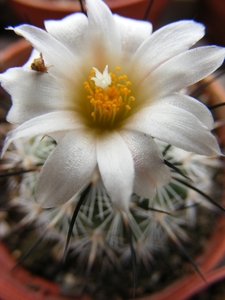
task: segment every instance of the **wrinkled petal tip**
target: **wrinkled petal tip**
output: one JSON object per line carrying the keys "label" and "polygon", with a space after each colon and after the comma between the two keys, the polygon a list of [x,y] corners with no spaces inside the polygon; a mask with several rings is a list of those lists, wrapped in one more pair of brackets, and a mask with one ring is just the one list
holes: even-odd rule
{"label": "wrinkled petal tip", "polygon": [[[178,31],[179,30],[182,29],[183,26],[192,30],[192,35],[198,35],[199,39],[198,40],[204,36],[205,34],[205,25],[199,22],[193,21],[195,20],[179,20],[166,25],[162,27],[169,28],[171,25],[171,27],[176,26]],[[195,42],[194,43],[195,45]]]}
{"label": "wrinkled petal tip", "polygon": [[34,194],[35,201],[41,206],[41,208],[47,209],[52,208],[59,206],[64,203],[68,201],[66,200],[61,203],[57,203],[57,201],[51,197],[45,197],[47,196],[43,194],[43,187],[39,185],[36,183]]}
{"label": "wrinkled petal tip", "polygon": [[64,199],[63,201],[58,202],[54,199],[56,198],[48,197],[43,197],[42,194],[42,187],[37,184],[36,185],[34,193],[34,196],[35,200],[41,207],[42,208],[47,209],[61,206],[62,205],[69,201],[73,201],[73,198],[75,201],[78,195],[79,195],[80,191],[79,191],[72,196],[72,197],[68,199]]}
{"label": "wrinkled petal tip", "polygon": [[210,157],[216,157],[223,156],[222,152],[221,151],[220,147],[215,137],[211,134],[211,140],[212,141],[208,140],[208,144],[206,144],[202,143],[201,146],[202,148],[198,151],[194,148],[187,151],[192,152],[199,155]]}
{"label": "wrinkled petal tip", "polygon": [[131,194],[130,197],[124,198],[122,200],[118,201],[118,200],[113,198],[113,197],[111,198],[113,205],[114,208],[122,212],[128,213],[130,209],[130,206]]}
{"label": "wrinkled petal tip", "polygon": [[13,30],[15,33],[17,35],[25,38],[23,32],[22,34],[21,29],[28,27],[33,27],[31,25],[23,24],[25,25],[21,25],[14,27],[9,27],[9,30]]}
{"label": "wrinkled petal tip", "polygon": [[209,147],[208,149],[208,153],[204,154],[207,156],[213,156],[211,157],[219,156],[223,156],[223,154],[222,153],[216,137],[211,133],[211,138],[212,136],[211,144],[210,142],[208,143]]}
{"label": "wrinkled petal tip", "polygon": [[36,195],[36,191],[34,195],[36,202],[42,207],[40,208],[47,209],[52,208],[58,206],[59,206],[59,204],[47,203],[49,202],[42,199]]}
{"label": "wrinkled petal tip", "polygon": [[181,22],[182,23],[186,23],[188,25],[192,25],[196,27],[196,29],[198,29],[203,32],[205,32],[205,25],[203,23],[197,22],[193,20],[180,20],[182,21],[178,21],[177,23]]}
{"label": "wrinkled petal tip", "polygon": [[216,46],[207,46],[210,47],[214,52],[214,58],[212,54],[212,59],[216,60],[215,61],[215,66],[211,73],[210,74],[214,72],[217,69],[224,63],[225,57],[225,48]]}
{"label": "wrinkled petal tip", "polygon": [[225,156],[225,154],[223,154],[219,148],[218,146],[218,149],[213,149],[211,153],[208,154],[208,156],[214,157],[219,156],[223,156],[221,157]]}
{"label": "wrinkled petal tip", "polygon": [[0,85],[6,90],[5,86],[7,82],[8,77],[8,73],[7,72],[11,69],[8,69],[6,70],[2,73],[0,73]]}
{"label": "wrinkled petal tip", "polygon": [[190,23],[196,24],[195,25],[197,29],[198,26],[198,29],[203,31],[204,32],[205,32],[205,28],[206,28],[204,24],[199,22],[197,22],[193,20],[188,20],[185,22]]}
{"label": "wrinkled petal tip", "polygon": [[86,0],[86,4],[87,12],[88,15],[92,14],[95,9],[97,10],[101,9],[103,13],[108,11],[111,15],[112,13],[107,4],[100,0],[101,1],[97,0]]}
{"label": "wrinkled petal tip", "polygon": [[4,29],[6,30],[13,30],[14,32],[14,28],[11,26],[9,26]]}
{"label": "wrinkled petal tip", "polygon": [[0,153],[0,158],[2,159],[4,156],[8,148],[12,141],[12,139],[6,138],[5,142],[4,143],[3,147]]}

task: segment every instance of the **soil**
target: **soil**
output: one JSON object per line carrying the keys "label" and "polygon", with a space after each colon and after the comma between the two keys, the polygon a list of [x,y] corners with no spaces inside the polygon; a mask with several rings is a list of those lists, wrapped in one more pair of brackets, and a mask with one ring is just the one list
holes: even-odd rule
{"label": "soil", "polygon": [[[85,292],[93,296],[93,299],[103,300],[108,299],[112,300],[127,299],[132,298],[133,274],[131,263],[124,265],[118,270],[116,267],[109,270],[101,271],[101,261],[95,262],[90,273],[86,277],[86,264],[80,262],[77,257],[67,259],[66,263],[63,266],[60,261],[54,260],[51,251],[55,243],[46,242],[42,242],[33,250],[23,262],[22,265],[33,273],[61,284],[63,294],[72,297],[77,296],[84,287]],[[175,244],[169,241],[165,251],[161,252],[154,256],[154,261],[151,262],[148,267],[139,264],[136,269],[137,277],[136,292],[136,296],[141,296],[145,294],[150,294],[161,289],[186,274],[194,271],[193,267],[183,253],[179,250]],[[189,244],[184,244],[185,249],[192,258],[203,251],[207,245],[211,230],[214,226],[216,214],[199,206],[197,226],[192,230],[188,230],[191,241]],[[5,240],[8,247],[14,256],[19,256],[26,251],[34,244],[38,237],[34,228],[30,227],[11,234]],[[15,224],[22,217],[15,211],[11,211],[8,215],[9,222]]]}

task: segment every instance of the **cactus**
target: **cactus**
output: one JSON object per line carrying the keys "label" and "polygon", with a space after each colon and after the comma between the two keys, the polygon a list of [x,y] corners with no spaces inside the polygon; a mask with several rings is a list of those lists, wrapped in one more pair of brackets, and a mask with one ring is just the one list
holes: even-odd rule
{"label": "cactus", "polygon": [[[166,163],[174,167],[171,182],[164,186],[157,188],[157,196],[153,199],[145,199],[133,194],[130,203],[130,210],[128,219],[137,266],[143,265],[147,270],[159,255],[163,255],[171,240],[178,246],[182,248],[182,242],[190,242],[187,228],[195,228],[198,218],[198,212],[199,206],[204,206],[211,210],[217,211],[217,207],[197,191],[189,187],[190,185],[209,194],[212,190],[212,178],[221,166],[221,162],[216,158],[201,156],[187,152],[161,142],[157,141],[162,152]],[[82,190],[67,202],[57,207],[49,209],[42,208],[35,200],[34,191],[39,172],[47,157],[55,147],[55,142],[50,138],[37,136],[32,138],[19,140],[11,144],[5,155],[1,166],[2,170],[6,169],[10,172],[21,171],[20,175],[9,176],[8,185],[8,204],[11,210],[15,210],[20,213],[21,218],[14,226],[13,230],[20,230],[24,228],[32,228],[36,237],[42,237],[40,243],[41,251],[45,252],[45,240],[52,241],[51,255],[57,262],[62,259],[70,223],[76,206],[82,194]],[[74,225],[67,251],[67,261],[73,260],[74,256],[84,268],[88,270],[86,277],[96,264],[105,272],[115,269],[120,270],[125,266],[129,265],[132,258],[132,253],[126,227],[126,221],[120,211],[114,207],[101,181],[97,180],[90,188],[79,211]]]}

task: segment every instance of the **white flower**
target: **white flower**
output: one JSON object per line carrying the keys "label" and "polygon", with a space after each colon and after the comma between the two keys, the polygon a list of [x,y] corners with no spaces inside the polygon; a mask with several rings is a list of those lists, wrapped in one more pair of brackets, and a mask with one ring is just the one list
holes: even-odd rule
{"label": "white flower", "polygon": [[189,50],[204,34],[204,26],[192,21],[183,21],[170,24],[151,34],[151,23],[127,19],[116,15],[112,15],[107,6],[100,0],[86,0],[88,18],[79,12],[59,21],[46,21],[45,25],[47,32],[29,25],[23,25],[13,28],[15,32],[28,40],[36,50],[27,64],[21,68],[10,69],[0,77],[3,87],[11,94],[13,103],[8,115],[8,121],[22,125],[10,132],[5,144],[5,150],[14,139],[40,134],[52,136],[56,141],[57,146],[48,158],[41,172],[36,189],[36,198],[45,208],[64,203],[91,181],[93,173],[97,169],[108,194],[116,206],[128,212],[130,197],[133,191],[141,197],[153,198],[157,187],[169,183],[170,173],[154,140],[156,138],[186,150],[206,155],[214,155],[221,154],[218,145],[211,132],[213,120],[211,114],[203,104],[188,96],[179,93],[180,90],[200,80],[218,68],[223,62],[225,50],[217,47],[202,47]]}

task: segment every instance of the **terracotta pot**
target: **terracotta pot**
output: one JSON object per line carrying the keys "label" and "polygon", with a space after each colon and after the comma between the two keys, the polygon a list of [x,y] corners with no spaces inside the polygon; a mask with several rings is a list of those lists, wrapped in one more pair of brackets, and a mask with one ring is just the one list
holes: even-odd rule
{"label": "terracotta pot", "polygon": [[[0,289],[4,300],[31,300],[35,299],[52,300],[60,300],[67,299],[62,296],[59,296],[60,289],[58,285],[32,275],[21,267],[16,268],[14,271],[11,271],[15,263],[4,246],[0,242]],[[212,234],[205,252],[196,258],[196,262],[209,285],[220,279],[225,278],[225,267],[215,269],[224,256],[225,252],[225,217],[218,217],[217,222]],[[185,276],[160,292],[139,298],[136,300],[163,300],[186,299],[201,290],[207,288],[205,282],[201,279],[199,275],[194,273]],[[23,64],[27,59],[31,51],[31,47],[26,40],[20,40],[9,47],[0,53],[0,64],[1,72],[10,67]],[[213,84],[207,86],[207,93],[211,93],[211,97],[214,104],[220,101],[225,101],[225,93],[222,87],[215,82],[211,83]],[[225,193],[222,198],[224,207],[225,205]],[[89,299],[85,295],[83,299]]]}
{"label": "terracotta pot", "polygon": [[[0,298],[4,300],[53,300],[69,300],[69,298],[64,297],[60,295],[60,289],[58,285],[41,278],[33,275],[21,267],[18,267],[13,270],[14,265],[15,267],[15,262],[5,247],[1,242],[0,245],[0,266],[1,264],[0,273]],[[81,300],[89,300],[85,295]]]}
{"label": "terracotta pot", "polygon": [[[41,0],[9,0],[9,4],[12,9],[22,22],[30,23],[39,27],[43,27],[43,21],[49,19],[60,19],[67,15],[81,10],[80,7],[79,1],[63,1]],[[107,5],[109,6],[113,13],[116,13],[128,17],[139,19],[143,19],[145,13],[148,6],[149,0],[106,0]],[[154,24],[156,24],[159,17],[166,7],[170,0],[156,0],[153,5],[147,19],[151,21]]]}
{"label": "terracotta pot", "polygon": [[217,0],[201,0],[200,3],[200,9],[198,18],[199,17],[200,21],[204,22],[206,26],[206,33],[211,42],[214,43],[225,46],[225,29],[224,31],[225,25],[225,1]]}

